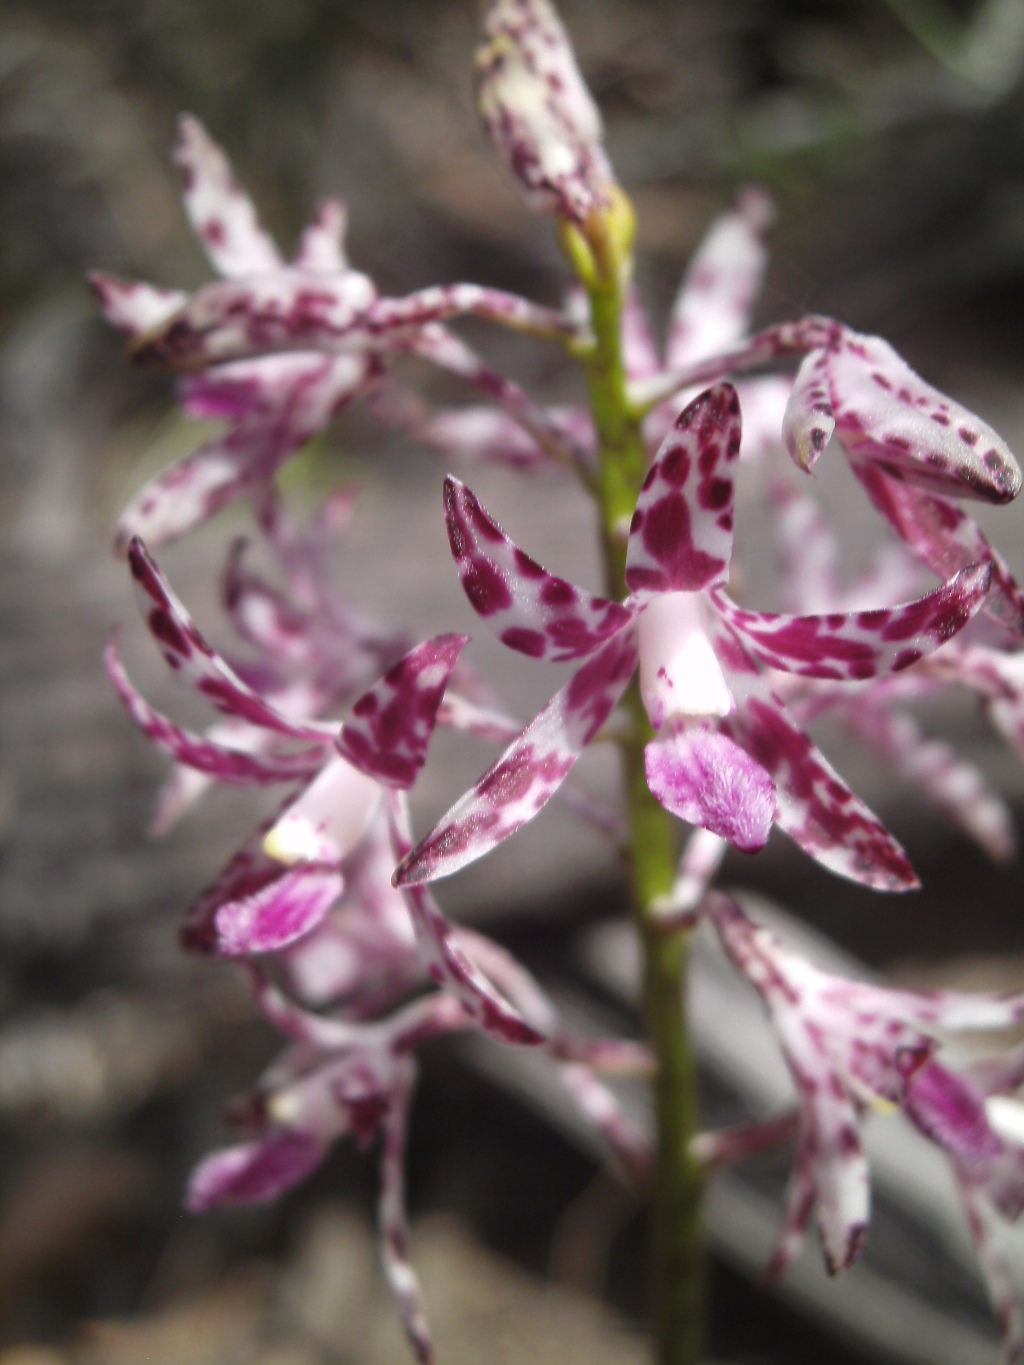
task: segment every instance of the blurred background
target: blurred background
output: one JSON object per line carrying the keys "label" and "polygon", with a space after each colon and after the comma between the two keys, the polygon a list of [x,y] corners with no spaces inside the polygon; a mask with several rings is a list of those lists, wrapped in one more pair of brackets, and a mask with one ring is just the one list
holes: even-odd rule
{"label": "blurred background", "polygon": [[[125,572],[109,551],[111,525],[130,494],[157,469],[198,444],[201,429],[176,415],[170,378],[131,368],[82,281],[96,267],[188,288],[210,276],[182,216],[170,153],[176,113],[192,110],[227,149],[269,228],[287,251],[319,196],[340,192],[350,205],[350,258],[388,294],[465,278],[557,301],[562,273],[548,224],[527,218],[477,130],[469,77],[477,10],[468,0],[221,0],[6,0],[0,13],[0,1360],[3,1365],[111,1365],[115,1362],[317,1365],[404,1359],[376,1271],[368,1219],[375,1183],[373,1159],[342,1149],[299,1194],[272,1208],[191,1219],[179,1211],[186,1172],[222,1136],[221,1106],[250,1083],[277,1047],[230,968],[185,959],[174,937],[182,911],[251,826],[258,803],[241,793],[219,793],[163,843],[145,838],[162,764],[125,719],[103,677],[99,654],[109,625],[135,616]],[[931,381],[967,402],[1024,451],[1024,9],[1019,0],[586,0],[560,5],[607,121],[610,155],[639,212],[639,282],[661,323],[688,255],[736,186],[755,179],[773,192],[780,218],[759,324],[813,310],[884,335]],[[642,1360],[644,1212],[577,1143],[456,1049],[430,1050],[413,1121],[410,1184],[417,1256],[443,1361]],[[878,765],[834,742],[829,755],[906,844],[926,890],[895,904],[830,879],[776,838],[761,859],[729,861],[724,880],[768,894],[875,968],[903,980],[1024,987],[1020,864],[998,868],[892,787]],[[337,481],[367,490],[337,568],[348,601],[389,623],[427,630],[475,628],[451,567],[440,514],[441,463],[351,414],[287,478],[297,500]],[[549,979],[572,980],[582,935],[621,910],[621,889],[604,850],[560,816],[445,887],[445,905],[483,921]],[[727,1257],[711,1273],[717,1359],[864,1361],[867,1351],[753,1292]],[[559,571],[597,583],[590,511],[558,477],[482,471],[473,484],[518,540]],[[180,594],[217,639],[216,569],[244,517],[231,513],[161,558]],[[575,380],[557,356],[472,327],[473,341],[544,399],[571,397]],[[934,711],[1024,816],[1024,774],[966,705]],[[421,833],[492,755],[451,742],[432,760],[416,817]],[[834,459],[817,483],[842,528],[849,573],[865,563],[875,526]],[[525,716],[553,690],[554,674],[502,660],[502,687]],[[768,562],[772,535],[754,481],[740,511],[752,566]],[[128,641],[132,672],[155,702],[178,706],[140,632]],[[1020,507],[980,518],[1018,570],[1024,569]],[[473,659],[484,673],[502,656],[481,639]],[[592,761],[590,784],[611,789],[615,772]],[[424,373],[428,394],[446,400],[456,393]]]}

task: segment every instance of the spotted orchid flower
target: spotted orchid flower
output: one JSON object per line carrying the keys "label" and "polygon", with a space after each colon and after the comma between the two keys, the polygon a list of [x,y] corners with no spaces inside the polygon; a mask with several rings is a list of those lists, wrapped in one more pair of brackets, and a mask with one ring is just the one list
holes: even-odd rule
{"label": "spotted orchid flower", "polygon": [[519,829],[543,807],[608,718],[639,664],[641,696],[658,735],[647,748],[647,780],[656,797],[674,813],[750,851],[764,845],[773,821],[831,870],[885,890],[907,889],[917,882],[901,849],[785,713],[764,678],[765,667],[810,677],[855,680],[905,668],[954,634],[981,605],[991,576],[987,566],[974,566],[914,603],[881,611],[798,617],[741,611],[726,594],[733,535],[733,474],[740,444],[740,410],[735,389],[723,384],[702,394],[683,411],[649,471],[631,523],[624,571],[630,596],[621,604],[594,596],[545,570],[510,541],[464,485],[449,477],[445,487],[446,516],[452,549],[468,600],[507,646],[535,658],[583,661],[578,671],[468,794],[460,800],[397,870],[398,883],[409,885],[448,875],[487,852]]}
{"label": "spotted orchid flower", "polygon": [[934,1060],[946,1033],[1010,1028],[1024,1019],[1024,998],[892,990],[831,975],[784,948],[767,930],[751,921],[730,897],[712,892],[701,905],[731,961],[761,995],[799,1096],[800,1112],[796,1154],[784,1227],[769,1272],[779,1274],[796,1255],[812,1215],[816,1213],[827,1266],[832,1274],[852,1263],[862,1246],[869,1220],[869,1173],[861,1138],[862,1123],[870,1107],[899,1105],[914,1124],[952,1157],[957,1174],[1004,1216],[1016,1219],[1024,1207],[1024,1148],[999,1136],[988,1120],[980,1087]]}
{"label": "spotted orchid flower", "polygon": [[225,154],[194,117],[182,116],[175,156],[183,175],[185,212],[221,281],[188,295],[96,271],[90,278],[108,320],[129,337],[135,355],[198,371],[181,382],[181,400],[188,415],[227,422],[223,433],[146,484],[131,501],[118,522],[115,544],[123,551],[134,534],[155,547],[189,531],[243,495],[260,500],[277,470],[355,399],[371,392],[381,381],[387,352],[410,348],[487,390],[550,450],[561,449],[557,436],[511,381],[503,381],[453,337],[448,344],[437,321],[463,312],[479,312],[513,325],[565,337],[574,327],[561,315],[497,291],[470,285],[440,286],[400,300],[381,299],[369,277],[349,266],[344,247],[346,209],[339,200],[326,200],[301,237],[293,262],[286,263],[236,179]]}

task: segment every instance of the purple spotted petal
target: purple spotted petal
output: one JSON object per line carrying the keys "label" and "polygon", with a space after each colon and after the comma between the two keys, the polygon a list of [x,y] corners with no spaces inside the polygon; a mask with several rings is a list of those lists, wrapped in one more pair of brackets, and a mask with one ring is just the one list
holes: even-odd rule
{"label": "purple spotted petal", "polygon": [[843,721],[883,759],[892,771],[915,786],[927,800],[955,826],[977,842],[995,862],[1008,862],[1014,857],[1017,843],[1013,817],[1006,803],[991,787],[978,769],[965,761],[947,744],[924,736],[915,722],[908,716],[882,705],[874,705],[867,699],[843,707]]}
{"label": "purple spotted petal", "polygon": [[590,594],[563,579],[550,574],[515,545],[485,511],[473,493],[459,481],[449,476],[444,485],[445,518],[452,552],[458,567],[463,588],[477,613],[485,619],[504,644],[531,657],[560,661],[586,657],[628,624],[635,613],[624,606]]}
{"label": "purple spotted petal", "polygon": [[765,666],[802,676],[831,680],[863,680],[904,669],[946,642],[961,629],[981,607],[991,580],[991,566],[983,564],[970,566],[933,592],[902,606],[843,614],[795,616],[756,613],[739,609],[724,592],[712,593],[712,600],[725,621],[741,637],[746,648]]}
{"label": "purple spotted petal", "polygon": [[420,1365],[430,1365],[433,1355],[430,1333],[420,1286],[409,1256],[404,1184],[405,1149],[412,1084],[412,1067],[410,1062],[408,1076],[392,1089],[382,1128],[380,1191],[378,1206],[378,1232],[382,1268],[397,1306],[400,1320]]}
{"label": "purple spotted petal", "polygon": [[165,321],[179,310],[188,299],[182,291],[162,289],[144,282],[122,279],[104,272],[96,271],[89,275],[89,282],[97,296],[107,321],[112,325],[132,338],[145,334]]}
{"label": "purple spotted petal", "polygon": [[738,398],[731,385],[723,384],[704,392],[684,409],[661,447],[643,485],[630,528],[625,574],[627,586],[635,593],[647,594],[674,591],[693,591],[724,584],[728,579],[733,537],[733,470],[740,450],[741,426]]}
{"label": "purple spotted petal", "polygon": [[745,189],[734,206],[717,218],[692,257],[670,316],[665,360],[669,368],[676,368],[712,355],[737,343],[746,331],[760,291],[767,262],[766,235],[774,219],[774,209],[768,197],[758,189]]}
{"label": "purple spotted petal", "polygon": [[714,833],[748,853],[763,847],[768,838],[776,807],[775,788],[768,773],[737,744],[712,729],[686,728],[663,734],[646,746],[645,767],[648,785],[662,805],[683,820]]}
{"label": "purple spotted petal", "polygon": [[879,890],[896,892],[916,889],[920,884],[901,847],[868,808],[855,796],[804,733],[793,724],[775,700],[749,691],[734,713],[720,721],[722,730],[737,742],[765,768],[775,783],[778,802],[775,821],[805,852],[837,874]]}
{"label": "purple spotted petal", "polygon": [[273,818],[258,829],[190,908],[179,936],[184,947],[194,951],[232,956],[275,951],[300,938],[320,923],[343,890],[343,878],[337,867],[305,863],[287,866],[263,851],[262,840]]}
{"label": "purple spotted petal", "polygon": [[388,786],[407,788],[413,785],[424,763],[439,708],[450,674],[469,636],[447,634],[432,638],[414,648],[386,673],[384,678],[354,704],[351,719],[344,724],[336,745],[343,756],[357,768]]}
{"label": "purple spotted petal", "polygon": [[210,284],[198,290],[176,314],[140,339],[134,350],[135,359],[165,363],[187,369],[285,351],[320,350],[339,352],[377,351],[408,342],[422,327],[462,314],[473,314],[519,330],[550,336],[573,336],[579,329],[562,314],[502,291],[471,284],[432,286],[400,299],[379,299],[369,278],[353,270],[334,276],[284,267],[269,275]]}
{"label": "purple spotted petal", "polygon": [[128,558],[142,616],[168,664],[182,680],[199,692],[210,704],[223,713],[295,738],[321,740],[329,733],[325,727],[290,721],[245,684],[205,640],[140,540],[135,537],[128,547]]}
{"label": "purple spotted petal", "polygon": [[815,350],[806,357],[798,370],[783,417],[782,436],[784,446],[797,465],[806,471],[810,471],[824,450],[835,428],[829,384],[828,353],[823,350]]}
{"label": "purple spotted petal", "polygon": [[189,1212],[199,1213],[221,1204],[254,1204],[270,1202],[303,1180],[320,1165],[326,1155],[328,1144],[316,1137],[302,1132],[277,1132],[254,1141],[219,1150],[206,1157],[195,1169],[189,1179],[185,1205]]}
{"label": "purple spotted petal", "polygon": [[199,735],[178,726],[153,708],[135,688],[125,672],[120,658],[115,634],[108,642],[104,656],[106,670],[121,700],[134,722],[155,745],[176,761],[224,783],[251,784],[282,782],[311,777],[323,763],[323,748],[309,749],[295,754],[263,755],[244,751],[219,742],[210,736]]}
{"label": "purple spotted petal", "polygon": [[448,989],[470,1017],[486,1032],[501,1041],[530,1045],[544,1041],[544,1035],[525,1019],[519,1011],[502,996],[461,944],[460,937],[446,919],[429,889],[416,883],[403,884],[402,869],[414,857],[407,801],[404,793],[391,794],[389,806],[395,851],[401,861],[392,881],[403,890],[417,936],[433,978]]}
{"label": "purple spotted petal", "polygon": [[601,144],[602,132],[600,115],[578,69],[569,40],[549,0],[490,0],[485,12],[482,41],[475,55],[477,101],[484,129],[530,208],[539,213],[557,213],[581,223],[590,211],[607,203],[613,176]]}
{"label": "purple spotted petal", "polygon": [[584,748],[611,713],[635,670],[637,659],[635,632],[628,628],[602,646],[579,670],[481,779],[449,811],[415,850],[403,859],[396,872],[396,884],[408,885],[446,877],[490,851],[535,817],[559,788]]}
{"label": "purple spotted petal", "polygon": [[1019,638],[1024,638],[1024,595],[1005,562],[989,543],[976,524],[947,498],[928,494],[889,475],[874,465],[854,462],[854,471],[874,505],[890,523],[901,537],[932,571],[945,577],[972,563],[988,562],[992,565],[993,575],[991,588],[983,609]]}
{"label": "purple spotted petal", "polygon": [[190,115],[181,115],[178,124],[178,141],[173,156],[181,171],[184,189],[183,200],[191,224],[216,270],[224,276],[239,277],[271,273],[280,268],[282,261],[273,241],[260,225],[252,202],[238,184],[224,151],[212,140],[199,120]]}
{"label": "purple spotted petal", "polygon": [[873,463],[891,475],[935,493],[956,497],[974,497],[997,503],[1009,501],[1021,490],[1021,473],[1005,442],[982,420],[923,381],[883,339],[845,331],[828,353],[828,376],[836,434],[853,460]]}
{"label": "purple spotted petal", "polygon": [[313,219],[302,233],[293,264],[300,270],[329,274],[342,273],[349,268],[345,253],[345,237],[347,226],[347,212],[344,202],[335,198],[330,198],[321,202]]}
{"label": "purple spotted petal", "polygon": [[961,1178],[959,1185],[961,1198],[982,1275],[1000,1334],[1001,1362],[1005,1365],[1014,1365],[1024,1354],[1024,1312],[1021,1307],[1016,1268],[999,1230],[1000,1218],[983,1191]]}

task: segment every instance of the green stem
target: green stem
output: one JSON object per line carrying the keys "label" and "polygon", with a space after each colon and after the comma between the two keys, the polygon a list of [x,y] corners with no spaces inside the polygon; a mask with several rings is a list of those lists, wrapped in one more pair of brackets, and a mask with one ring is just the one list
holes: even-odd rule
{"label": "green stem", "polygon": [[[654,1092],[657,1145],[654,1187],[651,1280],[657,1365],[696,1365],[703,1353],[705,1320],[704,1281],[700,1212],[703,1179],[688,1150],[698,1125],[696,1066],[688,1033],[685,1006],[686,935],[663,933],[657,924],[651,907],[672,888],[677,857],[678,824],[650,793],[645,777],[644,749],[652,734],[635,679],[624,700],[632,722],[629,734],[621,740],[630,830],[630,869],[633,905],[644,955],[644,1002],[648,1036],[656,1061]],[[625,557],[628,527],[648,462],[639,417],[629,404],[621,345],[623,253],[602,253],[599,240],[582,275],[590,298],[594,345],[583,361],[599,447],[598,481],[607,592],[618,599],[625,595]]]}

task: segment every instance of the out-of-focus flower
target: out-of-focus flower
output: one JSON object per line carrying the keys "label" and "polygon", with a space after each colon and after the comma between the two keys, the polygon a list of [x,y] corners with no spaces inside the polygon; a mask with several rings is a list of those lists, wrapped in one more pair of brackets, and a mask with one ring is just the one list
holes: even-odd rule
{"label": "out-of-focus flower", "polygon": [[740,404],[732,387],[724,384],[701,395],[683,411],[648,474],[630,527],[625,576],[631,595],[621,604],[598,598],[547,572],[509,540],[465,486],[450,478],[446,484],[446,512],[451,545],[468,598],[505,644],[534,658],[586,660],[575,676],[399,868],[398,882],[408,884],[450,874],[509,837],[543,807],[610,714],[639,663],[641,694],[653,725],[662,732],[647,748],[647,777],[653,793],[673,812],[749,850],[764,844],[774,819],[812,856],[844,875],[887,890],[912,888],[917,881],[898,845],[787,716],[762,677],[765,666],[806,677],[858,680],[905,668],[955,634],[982,604],[991,574],[984,564],[966,570],[939,589],[905,606],[878,611],[799,617],[741,611],[725,594],[733,541],[733,473],[740,445]]}
{"label": "out-of-focus flower", "polygon": [[917,1127],[950,1154],[959,1178],[1004,1216],[1015,1220],[1024,1208],[1024,1146],[1001,1138],[989,1122],[981,1089],[969,1078],[956,1075],[934,1059],[943,1033],[1005,1029],[1024,1020],[1024,997],[892,990],[832,976],[783,948],[767,930],[751,921],[730,897],[712,892],[701,905],[733,963],[761,994],[800,1098],[800,1122],[786,1218],[771,1270],[779,1274],[796,1254],[812,1214],[816,1213],[828,1267],[832,1273],[851,1264],[863,1243],[869,1220],[869,1176],[861,1141],[861,1124],[871,1105],[899,1105]]}

